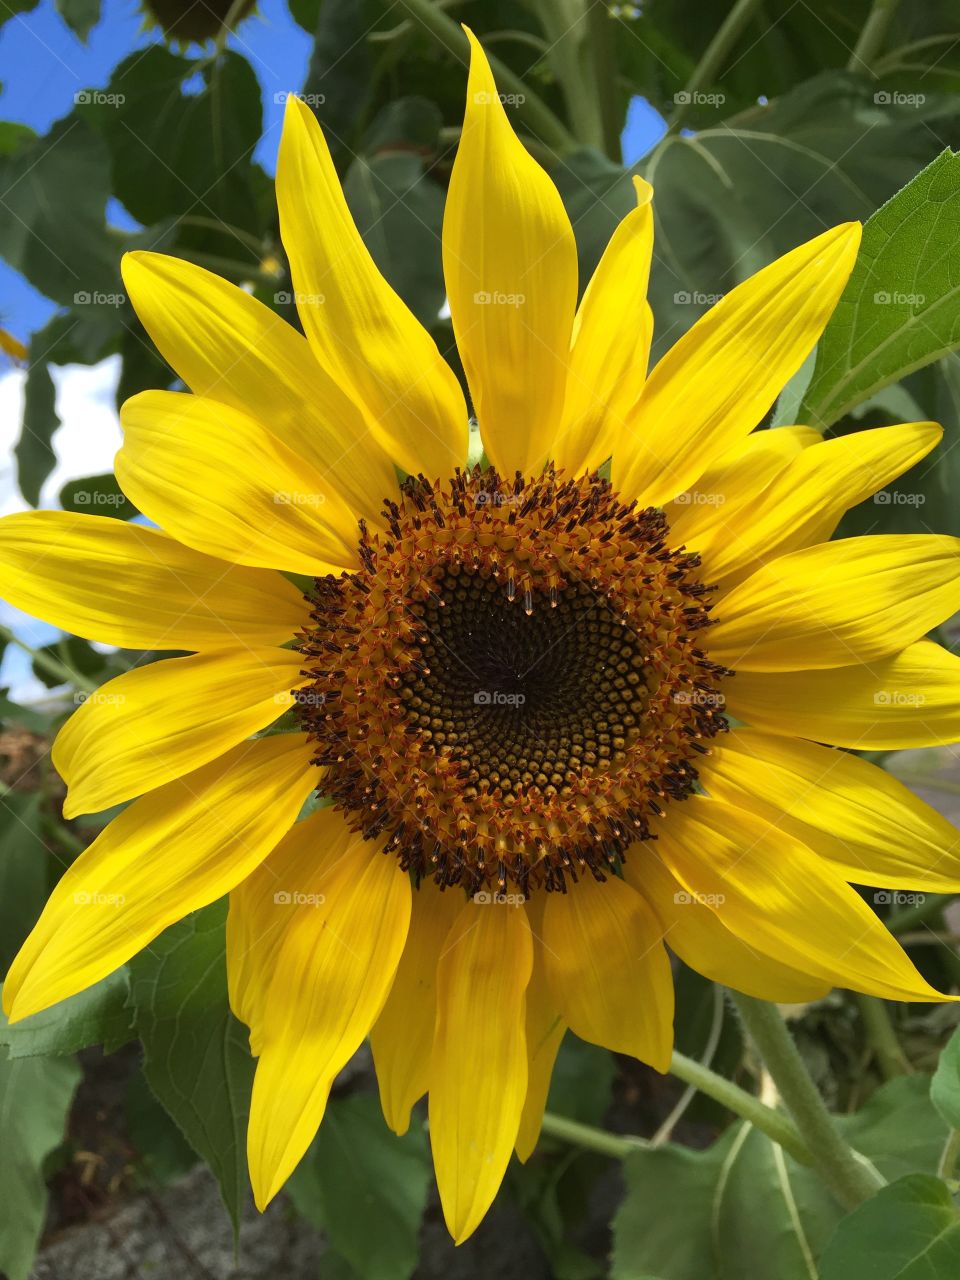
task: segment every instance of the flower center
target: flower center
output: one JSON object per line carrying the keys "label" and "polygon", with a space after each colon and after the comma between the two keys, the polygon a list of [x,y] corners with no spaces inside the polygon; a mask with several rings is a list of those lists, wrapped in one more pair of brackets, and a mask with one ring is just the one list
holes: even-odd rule
{"label": "flower center", "polygon": [[479,467],[442,488],[419,477],[404,484],[401,504],[386,503],[387,532],[372,534],[361,524],[360,572],[316,579],[312,627],[299,639],[312,683],[297,698],[301,719],[316,745],[315,761],[324,771],[318,791],[334,800],[368,839],[386,834],[386,846],[417,879],[431,875],[444,885],[561,889],[583,874],[616,870],[630,843],[649,837],[648,816],[692,792],[701,743],[726,727],[717,683],[730,672],[705,657],[697,635],[709,622],[709,589],[696,577],[699,557],[666,546],[667,522],[662,512],[626,505],[596,473],[571,482],[553,474],[507,483]]}

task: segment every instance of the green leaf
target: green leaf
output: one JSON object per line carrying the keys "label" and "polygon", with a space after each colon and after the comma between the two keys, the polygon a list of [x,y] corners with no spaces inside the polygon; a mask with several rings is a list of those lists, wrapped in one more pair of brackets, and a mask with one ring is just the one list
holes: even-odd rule
{"label": "green leaf", "polygon": [[364,1280],[406,1280],[417,1266],[419,1233],[431,1174],[424,1129],[415,1123],[401,1139],[387,1129],[377,1098],[364,1095],[332,1100],[310,1151],[287,1186],[296,1208],[326,1235],[330,1244]]}
{"label": "green leaf", "polygon": [[25,499],[35,507],[39,502],[42,484],[55,465],[56,456],[51,443],[53,434],[60,424],[55,408],[55,389],[48,364],[39,359],[33,360],[33,353],[42,347],[42,339],[36,334],[31,343],[31,357],[24,387],[23,414],[20,438],[14,451],[17,466],[18,484]]}
{"label": "green leaf", "polygon": [[960,1272],[960,1223],[949,1191],[943,1182],[932,1176],[910,1175],[886,1187],[844,1219],[824,1252],[821,1267],[821,1280],[954,1280]]}
{"label": "green leaf", "polygon": [[100,0],[56,0],[56,7],[62,18],[84,44],[89,33],[99,20],[101,9]]}
{"label": "green leaf", "polygon": [[[807,1280],[816,1275],[814,1264],[843,1215],[815,1172],[797,1163],[761,1133],[740,1122],[727,1131],[707,1152],[671,1145],[630,1154],[624,1165],[628,1192],[614,1220],[613,1280],[635,1280],[651,1271],[667,1280],[741,1280],[746,1275],[769,1274],[780,1280]],[[837,1118],[847,1140],[889,1178],[935,1170],[943,1142],[943,1126],[929,1099],[929,1080],[914,1075],[888,1082],[855,1115]]]}
{"label": "green leaf", "polygon": [[[75,636],[66,636],[41,648],[38,652],[57,658],[81,677],[97,677],[103,672],[107,661],[106,656],[97,650],[87,641]],[[49,688],[53,688],[63,683],[63,678],[52,673],[34,659],[32,666],[33,674]],[[84,695],[77,693],[74,698],[77,704],[83,700]]]}
{"label": "green leaf", "polygon": [[960,1027],[951,1037],[941,1054],[931,1084],[930,1094],[932,1102],[947,1125],[953,1129],[960,1129]]}
{"label": "green leaf", "polygon": [[0,1145],[0,1199],[3,1205],[4,1230],[0,1234],[0,1270],[11,1280],[28,1280],[46,1211],[46,1188],[43,1175],[44,1159],[62,1142],[69,1108],[81,1074],[76,1062],[66,1059],[34,1059],[9,1061],[4,1054],[0,1059],[0,1113],[3,1117],[3,1141]]}
{"label": "green leaf", "polygon": [[191,1170],[197,1163],[197,1155],[175,1123],[150,1089],[141,1070],[131,1078],[126,1097],[126,1125],[130,1140],[137,1153],[137,1162],[147,1181],[154,1185],[165,1186]]}
{"label": "green leaf", "polygon": [[71,1054],[94,1045],[102,1045],[105,1053],[113,1052],[134,1038],[133,1012],[129,1005],[129,970],[125,965],[84,991],[11,1025],[0,1013],[0,1045],[5,1047],[11,1060],[28,1057]]}
{"label": "green leaf", "polygon": [[131,995],[137,1029],[145,1049],[144,1073],[153,1092],[215,1175],[225,1203],[237,1231],[242,1196],[248,1185],[245,1155],[245,1139],[254,1068],[245,1030],[230,1012],[227,998],[224,932],[227,902],[218,902],[171,927],[131,962]]}
{"label": "green leaf", "polygon": [[9,790],[0,800],[0,964],[4,973],[39,916],[47,895],[50,854],[41,836],[40,825],[43,796],[41,792]]}
{"label": "green leaf", "polygon": [[946,354],[960,343],[960,251],[955,230],[960,213],[960,154],[944,151],[867,222],[858,259],[844,294],[820,341],[814,373],[804,397],[800,420],[825,427],[880,390]]}
{"label": "green leaf", "polygon": [[111,517],[127,521],[138,513],[137,509],[123,493],[112,472],[69,481],[60,489],[59,502],[64,510]]}

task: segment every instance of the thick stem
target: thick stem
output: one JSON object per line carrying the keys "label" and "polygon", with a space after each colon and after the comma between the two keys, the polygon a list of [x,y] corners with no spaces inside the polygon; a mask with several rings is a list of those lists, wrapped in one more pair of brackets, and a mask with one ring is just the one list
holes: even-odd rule
{"label": "thick stem", "polygon": [[955,1129],[949,1134],[941,1155],[938,1168],[938,1176],[947,1181],[953,1178],[958,1158],[960,1158],[960,1130]]}
{"label": "thick stem", "polygon": [[751,1123],[780,1145],[803,1164],[810,1164],[814,1161],[800,1133],[789,1117],[769,1107],[759,1099],[698,1062],[675,1051],[669,1069],[671,1074],[691,1085]]}
{"label": "thick stem", "polygon": [[588,28],[589,50],[593,65],[600,116],[600,122],[604,151],[611,160],[620,163],[622,156],[620,138],[623,123],[620,110],[616,58],[613,40],[613,25],[607,0],[588,0]]}
{"label": "thick stem", "polygon": [[678,95],[675,109],[670,121],[668,132],[673,133],[678,130],[694,102],[695,95],[706,86],[714,82],[728,55],[760,6],[760,0],[737,0],[730,12],[713,37],[686,84],[683,94]]}
{"label": "thick stem", "polygon": [[886,1005],[878,998],[863,994],[857,994],[856,999],[862,1017],[867,1042],[875,1055],[882,1074],[888,1080],[911,1072],[911,1066],[898,1040]]}
{"label": "thick stem", "polygon": [[878,1172],[845,1142],[812,1079],[776,1005],[734,992],[730,993],[746,1030],[768,1071],[788,1112],[805,1141],[814,1165],[833,1194],[847,1209],[853,1209],[870,1197],[885,1184]]}
{"label": "thick stem", "polygon": [[[562,150],[573,149],[576,141],[558,118],[536,94],[532,92],[525,82],[497,58],[488,54],[488,59],[500,91],[517,95],[517,113],[525,122],[530,131],[544,143]],[[469,42],[461,27],[431,0],[404,0],[404,8],[444,46],[466,60],[469,55]]]}
{"label": "thick stem", "polygon": [[848,62],[847,69],[854,72],[871,73],[873,63],[881,51],[890,24],[899,5],[899,0],[875,0]]}

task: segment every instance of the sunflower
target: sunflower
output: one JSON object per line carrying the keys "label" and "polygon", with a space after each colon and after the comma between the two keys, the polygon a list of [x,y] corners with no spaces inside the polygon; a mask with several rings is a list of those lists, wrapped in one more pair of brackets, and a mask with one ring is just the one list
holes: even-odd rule
{"label": "sunflower", "polygon": [[251,296],[195,266],[150,252],[124,258],[126,288],[148,332],[190,392],[147,391],[126,402],[116,472],[127,495],[159,528],[47,510],[0,521],[4,596],[34,616],[111,645],[191,652],[119,675],[80,707],[57,736],[52,757],[68,786],[67,817],[131,801],[66,873],[10,970],[3,998],[12,1019],[23,1018],[100,980],[184,915],[229,893],[227,953],[230,999],[258,1057],[247,1145],[256,1203],[263,1208],[293,1171],[319,1126],[333,1079],[369,1035],[387,1124],[401,1134],[424,1093],[439,1190],[451,1235],[469,1237],[493,1200],[513,1150],[523,1161],[536,1146],[555,1054],[566,1031],[666,1071],[672,1051],[673,986],[667,948],[713,980],[769,1001],[809,1001],[836,984],[896,1000],[938,1000],[853,884],[946,892],[960,886],[957,832],[886,773],[841,748],[901,748],[960,738],[960,661],[923,636],[960,606],[958,540],[932,535],[829,540],[843,512],[922,459],[941,437],[934,423],[909,423],[825,441],[810,428],[755,429],[821,334],[856,258],[860,227],[846,223],[800,246],[724,296],[646,375],[653,318],[644,297],[654,237],[649,187],[637,181],[637,205],[618,226],[579,304],[574,236],[555,187],[514,135],[482,51],[473,37],[466,115],[447,200],[442,251],[453,326],[485,452],[484,464],[468,465],[469,418],[459,382],[431,338],[380,275],[353,225],[318,123],[300,101],[288,103],[277,173],[278,202],[303,336]]}

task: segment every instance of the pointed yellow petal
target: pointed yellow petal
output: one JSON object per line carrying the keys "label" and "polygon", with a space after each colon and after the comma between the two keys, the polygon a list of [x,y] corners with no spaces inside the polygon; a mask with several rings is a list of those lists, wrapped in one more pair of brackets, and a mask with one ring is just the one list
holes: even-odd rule
{"label": "pointed yellow petal", "polygon": [[638,206],[618,224],[588,285],[576,315],[563,414],[554,440],[553,460],[572,476],[599,467],[611,454],[626,427],[646,375],[654,319],[646,297],[653,243],[652,189],[645,183],[638,190]]}
{"label": "pointed yellow petal", "polygon": [[534,965],[526,996],[526,1041],[528,1060],[528,1084],[515,1147],[518,1159],[524,1163],[534,1151],[538,1143],[553,1070],[559,1048],[567,1029],[550,990],[539,933],[542,917],[542,903],[539,910],[532,904],[529,908],[534,939]]}
{"label": "pointed yellow petal", "polygon": [[889,999],[935,1001],[947,999],[924,981],[903,950],[854,889],[850,888],[838,873],[798,841],[746,811],[718,800],[695,796],[676,808],[658,828],[657,853],[685,890],[715,910],[727,928],[744,941],[776,956],[781,962],[828,982]]}
{"label": "pointed yellow petal", "polygon": [[640,505],[661,505],[688,489],[708,466],[753,429],[817,341],[838,300],[852,268],[860,241],[860,224],[848,223],[837,227],[798,247],[732,290],[694,325],[656,365],[645,385],[629,430],[624,432],[616,446],[613,477],[616,488],[628,498],[636,497]]}
{"label": "pointed yellow petal", "polygon": [[295,587],[274,571],[233,566],[185,547],[163,532],[109,518],[54,511],[17,513],[0,520],[0,596],[34,616],[82,637],[129,648],[204,649],[242,643],[257,647],[288,641],[309,619],[309,608]]}
{"label": "pointed yellow petal", "polygon": [[701,769],[701,779],[710,794],[750,810],[795,837],[835,866],[845,878],[859,884],[943,893],[960,890],[960,831],[883,769],[849,753],[797,739],[785,738],[740,728],[723,737]]}
{"label": "pointed yellow petal", "polygon": [[390,1128],[401,1135],[408,1130],[412,1106],[428,1091],[436,1012],[436,973],[439,958],[450,930],[463,905],[463,895],[455,888],[441,892],[432,881],[424,881],[414,894],[410,929],[394,982],[385,1005],[371,1033],[371,1045],[384,1117]]}
{"label": "pointed yellow petal", "polygon": [[124,963],[172,923],[225,894],[256,867],[292,823],[318,776],[305,735],[291,733],[243,743],[211,763],[138,799],[112,821],[63,876],[11,968],[3,990],[4,1008],[15,1021],[88,987]]}
{"label": "pointed yellow petal", "polygon": [[960,658],[930,641],[919,641],[896,655],[865,665],[821,670],[767,673],[743,671],[724,685],[727,709],[737,719],[777,734],[797,735],[838,746],[859,749],[893,749],[954,743],[960,740]]}
{"label": "pointed yellow petal", "polygon": [[[256,1205],[263,1211],[301,1160],[322,1119],[333,1079],[359,1047],[379,1013],[392,983],[408,931],[411,906],[410,880],[394,859],[349,830],[343,821],[339,858],[324,857],[300,885],[290,885],[289,919],[272,960],[273,977],[262,1005],[262,1033],[257,1039],[260,1056],[255,1076],[248,1133],[248,1160]],[[329,829],[328,818],[309,819],[296,829],[295,840],[317,842]]]}
{"label": "pointed yellow petal", "polygon": [[475,1231],[498,1191],[516,1139],[527,1086],[527,1059],[524,1028],[524,995],[532,971],[532,943],[525,910],[514,906],[469,902],[461,911],[447,939],[437,971],[437,1015],[431,1071],[429,1118],[432,1151],[439,1192],[447,1227],[458,1245]]}
{"label": "pointed yellow petal", "polygon": [[292,690],[304,683],[300,670],[303,659],[299,653],[282,649],[250,650],[237,648],[172,659],[127,671],[88,696],[60,730],[52,748],[52,761],[69,789],[63,812],[69,818],[106,809],[164,784],[206,764],[271,723],[294,703]]}
{"label": "pointed yellow petal", "polygon": [[191,391],[254,417],[340,490],[356,513],[378,527],[383,499],[396,495],[396,475],[391,456],[371,432],[360,409],[332,376],[317,364],[303,335],[248,293],[194,264],[158,253],[136,252],[124,255],[121,265],[126,289],[142,323],[165,359]]}
{"label": "pointed yellow petal", "polygon": [[570,224],[555,185],[519,141],[510,124],[481,45],[469,31],[471,58],[464,125],[448,191],[443,228],[443,263],[455,336],[465,369],[485,448],[494,466],[509,477],[516,469],[536,475],[548,460],[562,409],[577,291],[576,248]]}
{"label": "pointed yellow petal", "polygon": [[288,100],[278,161],[276,184],[282,237],[290,262],[299,315],[314,354],[324,371],[364,407],[367,425],[383,448],[407,472],[447,477],[467,460],[468,420],[459,383],[427,332],[381,275],[353,223],[320,126],[310,109],[293,95]]}
{"label": "pointed yellow petal", "polygon": [[665,932],[647,902],[624,881],[612,875],[601,884],[586,872],[579,882],[569,886],[567,894],[551,893],[544,907],[543,953],[552,995],[566,1023],[579,1037],[617,1052],[627,1053],[665,1073],[669,1065],[673,1039],[674,993],[669,961],[661,941]]}
{"label": "pointed yellow petal", "polygon": [[689,893],[656,855],[656,849],[643,844],[632,848],[624,865],[625,877],[652,905],[664,929],[666,943],[685,963],[712,981],[756,997],[780,1003],[802,1003],[820,998],[830,990],[832,984],[793,969],[767,953],[751,939],[743,940],[724,926],[721,913]]}
{"label": "pointed yellow petal", "polygon": [[940,442],[943,430],[936,423],[922,422],[878,428],[823,441],[798,454],[762,494],[754,493],[751,504],[722,511],[722,522],[708,546],[695,538],[690,540],[691,548],[703,552],[706,576],[726,589],[748,576],[763,564],[793,550],[829,540],[843,514],[916,464]]}
{"label": "pointed yellow petal", "polygon": [[710,628],[706,644],[711,658],[741,671],[790,671],[796,669],[835,667],[882,658],[911,644],[960,608],[960,539],[936,535],[879,535],[847,539],[794,551],[765,564],[721,600],[715,614],[720,620]]}
{"label": "pointed yellow petal", "polygon": [[248,415],[212,400],[175,392],[146,391],[126,401],[120,412],[125,444],[114,460],[117,477],[126,494],[145,514],[189,547],[240,564],[274,568],[315,576],[360,566],[357,554],[358,530],[356,516],[325,477]]}

